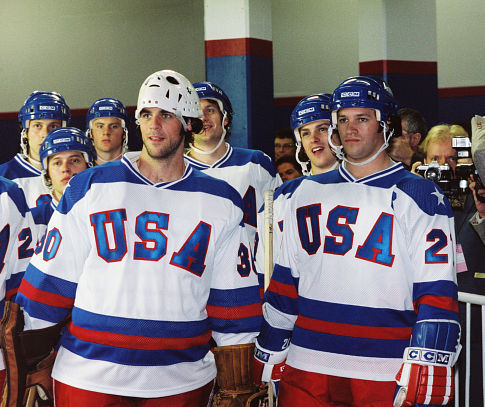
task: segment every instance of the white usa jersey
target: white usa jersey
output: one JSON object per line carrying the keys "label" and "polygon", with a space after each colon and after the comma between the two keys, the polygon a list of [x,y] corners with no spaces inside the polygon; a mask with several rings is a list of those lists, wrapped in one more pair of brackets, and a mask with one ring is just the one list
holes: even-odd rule
{"label": "white usa jersey", "polygon": [[61,321],[71,312],[73,317],[64,331],[52,375],[57,380],[75,387],[103,393],[151,398],[183,393],[201,387],[215,378],[216,370],[209,343],[211,337],[221,346],[253,342],[261,324],[261,306],[256,275],[251,266],[250,248],[242,221],[243,215],[241,199],[237,191],[225,182],[206,175],[188,165],[181,179],[170,182],[154,184],[139,172],[136,163],[139,153],[127,153],[122,160],[85,170],[71,179],[49,223],[43,247],[32,259],[18,293],[17,300],[25,310],[27,328],[47,326]]}
{"label": "white usa jersey", "polygon": [[51,197],[50,192],[42,180],[41,176],[42,172],[30,164],[24,155],[19,153],[9,161],[1,165],[0,166],[0,175],[13,181],[19,185],[23,189],[29,208],[35,207],[51,201]]}
{"label": "white usa jersey", "polygon": [[243,200],[244,210],[244,221],[252,249],[254,249],[254,242],[257,229],[257,223],[258,219],[257,212],[263,203],[265,190],[273,190],[281,184],[281,180],[279,176],[276,172],[272,161],[268,156],[259,150],[255,150],[233,147],[226,143],[227,151],[218,161],[211,165],[206,164],[187,156],[186,159],[196,168],[214,177],[225,180],[239,192]]}
{"label": "white usa jersey", "polygon": [[362,179],[356,179],[342,166],[338,170],[297,180],[288,185],[286,193],[293,187],[291,195],[285,202],[283,221],[282,246],[263,305],[264,322],[258,341],[259,346],[272,352],[288,351],[286,363],[296,369],[336,376],[378,381],[393,381],[401,365],[404,350],[409,344],[412,330],[417,321],[441,319],[457,321],[457,290],[455,271],[455,242],[452,211],[447,200],[435,184],[405,170],[400,163]]}
{"label": "white usa jersey", "polygon": [[[35,238],[33,230],[33,221],[22,190],[16,183],[0,176],[0,308],[3,314],[5,300],[10,300],[16,293],[30,259],[34,252]],[[0,357],[0,369],[4,369],[3,358]]]}

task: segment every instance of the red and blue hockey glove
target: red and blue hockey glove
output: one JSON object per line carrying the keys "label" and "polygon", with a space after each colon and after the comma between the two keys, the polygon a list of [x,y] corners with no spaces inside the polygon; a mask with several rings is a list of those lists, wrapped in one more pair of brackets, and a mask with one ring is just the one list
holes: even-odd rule
{"label": "red and blue hockey glove", "polygon": [[411,347],[405,349],[404,358],[404,362],[396,377],[397,387],[394,402],[394,407],[429,406],[439,406],[446,405],[454,395],[454,388],[453,365],[455,357],[454,353],[440,350]]}
{"label": "red and blue hockey glove", "polygon": [[259,346],[257,342],[256,344],[253,366],[253,375],[255,384],[260,385],[263,383],[271,382],[273,386],[275,394],[277,394],[279,386],[279,382],[283,373],[288,349],[279,352],[269,351]]}

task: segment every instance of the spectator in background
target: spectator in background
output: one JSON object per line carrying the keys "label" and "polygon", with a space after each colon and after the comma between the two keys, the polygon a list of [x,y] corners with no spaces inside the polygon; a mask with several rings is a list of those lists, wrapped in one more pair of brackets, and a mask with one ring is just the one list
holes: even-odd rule
{"label": "spectator in background", "polygon": [[297,178],[303,175],[301,168],[294,156],[281,156],[275,163],[275,167],[283,182]]}
{"label": "spectator in background", "polygon": [[296,152],[296,147],[294,139],[293,134],[290,128],[284,128],[277,130],[274,134],[274,158],[276,162],[280,157],[285,156],[295,156]]}
{"label": "spectator in background", "polygon": [[[485,209],[484,203],[476,207],[473,193],[461,194],[452,193],[447,195],[453,207],[456,247],[457,279],[459,291],[484,295],[485,291],[485,281],[482,267],[485,263],[485,254],[484,245],[479,236],[475,231],[471,222],[477,211],[477,207],[481,210]],[[469,137],[463,126],[442,124],[432,127],[423,141],[420,148],[424,155],[424,162],[428,164],[434,160],[441,165],[449,164],[454,178],[457,165],[468,159],[459,159],[452,143],[453,137]],[[471,405],[480,405],[482,401],[481,391],[482,387],[481,378],[481,358],[472,356],[480,354],[479,329],[472,324],[471,341],[470,349],[472,354],[470,398]],[[465,375],[464,366],[464,358],[459,364],[460,378],[464,380]],[[465,323],[465,311],[460,304],[460,318],[463,326]],[[463,327],[461,345],[465,346],[465,327]],[[413,165],[413,171],[422,163],[418,162]],[[464,389],[464,381],[460,383],[460,389]],[[477,321],[474,311],[471,317]],[[459,396],[463,400],[463,393]],[[466,354],[463,349],[462,355]]]}
{"label": "spectator in background", "polygon": [[398,110],[398,114],[401,119],[401,136],[391,138],[388,153],[393,160],[400,162],[402,162],[404,167],[409,170],[413,162],[418,161],[423,161],[418,149],[420,143],[426,134],[427,130],[426,121],[420,112],[414,109],[407,107]]}

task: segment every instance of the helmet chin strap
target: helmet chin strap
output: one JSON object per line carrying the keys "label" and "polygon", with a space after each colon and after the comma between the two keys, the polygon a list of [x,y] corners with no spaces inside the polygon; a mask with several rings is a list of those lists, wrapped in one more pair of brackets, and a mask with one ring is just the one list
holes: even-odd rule
{"label": "helmet chin strap", "polygon": [[300,161],[299,156],[299,154],[301,150],[301,142],[297,142],[297,146],[295,158],[296,158],[296,160],[301,167],[302,169],[303,175],[306,176],[310,175],[311,171],[311,164],[309,161],[307,162]]}
{"label": "helmet chin strap", "polygon": [[347,159],[343,150],[343,146],[341,145],[338,146],[334,144],[331,139],[332,134],[335,127],[334,125],[330,125],[328,132],[328,140],[330,145],[332,149],[336,154],[338,158],[352,165],[357,166],[361,166],[367,164],[377,158],[380,153],[385,150],[389,146],[388,141],[393,134],[394,130],[391,131],[387,137],[386,134],[386,123],[380,120],[379,124],[383,127],[383,134],[384,142],[377,152],[372,156],[366,160],[362,162],[354,162]]}
{"label": "helmet chin strap", "polygon": [[218,150],[218,149],[222,144],[225,138],[226,132],[226,130],[224,124],[227,115],[227,111],[223,116],[222,121],[223,127],[222,125],[223,130],[219,141],[217,145],[212,150],[208,151],[201,150],[197,148],[191,143],[189,143],[189,147],[196,152],[203,155],[209,155],[213,153]]}

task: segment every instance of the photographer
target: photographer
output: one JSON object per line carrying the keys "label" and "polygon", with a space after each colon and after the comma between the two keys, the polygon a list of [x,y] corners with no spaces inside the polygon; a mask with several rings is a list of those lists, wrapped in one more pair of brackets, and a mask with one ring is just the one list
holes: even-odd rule
{"label": "photographer", "polygon": [[[471,119],[472,137],[472,149],[473,159],[479,175],[482,180],[485,179],[485,117],[476,115]],[[472,189],[475,200],[477,211],[470,221],[475,230],[479,235],[482,241],[485,245],[485,188],[481,188],[475,189],[476,185],[475,180],[469,185]]]}
{"label": "photographer", "polygon": [[[485,255],[484,244],[475,230],[471,223],[474,216],[485,215],[485,204],[478,201],[474,192],[469,191],[475,185],[475,181],[462,188],[462,172],[470,173],[474,167],[471,158],[471,144],[463,127],[456,125],[438,125],[431,128],[421,146],[424,157],[424,163],[418,162],[413,165],[412,172],[428,178],[432,175],[439,174],[433,181],[441,188],[452,204],[455,223],[455,235],[457,250],[456,260],[457,278],[459,291],[484,295],[485,291],[485,279],[480,277],[485,276],[482,272],[485,261]],[[480,336],[475,330],[480,328],[472,325],[470,350],[472,356],[470,392],[470,405],[481,405],[482,401],[481,364],[481,357],[473,357],[480,354]],[[464,363],[460,363],[460,388],[464,389]],[[464,325],[465,311],[460,305],[460,322]],[[464,327],[462,333],[462,346],[466,345]],[[475,176],[465,176],[464,184],[468,183],[467,179]],[[474,311],[471,317],[475,319]],[[463,144],[469,147],[462,148]],[[462,355],[466,354],[463,348]],[[478,208],[479,214],[475,215]]]}

